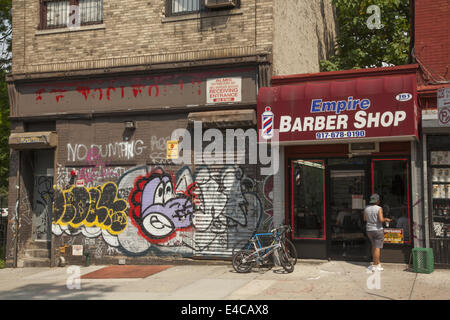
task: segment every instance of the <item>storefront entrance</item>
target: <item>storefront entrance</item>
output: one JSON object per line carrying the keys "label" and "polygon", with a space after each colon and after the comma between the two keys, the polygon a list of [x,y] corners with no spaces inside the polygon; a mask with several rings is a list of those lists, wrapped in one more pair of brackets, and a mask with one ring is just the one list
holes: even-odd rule
{"label": "storefront entrance", "polygon": [[384,247],[398,250],[411,243],[409,232],[410,228],[408,174],[408,159],[397,159],[393,158],[381,159],[370,157],[356,157],[352,158],[333,158],[318,160],[305,160],[301,159],[291,160],[291,219],[294,232],[293,238],[298,248],[300,258],[310,258],[357,261],[371,261],[371,247],[365,232],[365,224],[363,220],[363,211],[371,194],[376,193],[380,194],[385,216],[393,219],[393,224],[384,230],[393,232],[394,239],[388,232]]}
{"label": "storefront entrance", "polygon": [[329,222],[328,235],[329,233],[329,256],[334,259],[346,258],[350,259],[365,260],[369,258],[369,243],[364,232],[364,223],[362,214],[367,197],[368,185],[368,174],[363,166],[356,166],[356,168],[329,169],[329,203],[326,217]]}
{"label": "storefront entrance", "polygon": [[408,263],[413,242],[418,243],[423,225],[420,213],[422,202],[420,194],[420,169],[417,164],[420,154],[417,143],[419,139],[419,111],[417,101],[416,65],[394,68],[365,69],[312,74],[279,76],[272,79],[272,87],[261,87],[258,92],[257,117],[260,142],[276,141],[282,148],[281,155],[284,160],[284,189],[273,193],[278,202],[285,201],[285,221],[292,224],[292,238],[297,247],[298,257],[309,259],[338,259],[370,261],[371,257],[369,242],[365,235],[362,213],[372,192],[379,194],[385,216],[392,219],[392,223],[384,228],[384,246],[380,261]]}

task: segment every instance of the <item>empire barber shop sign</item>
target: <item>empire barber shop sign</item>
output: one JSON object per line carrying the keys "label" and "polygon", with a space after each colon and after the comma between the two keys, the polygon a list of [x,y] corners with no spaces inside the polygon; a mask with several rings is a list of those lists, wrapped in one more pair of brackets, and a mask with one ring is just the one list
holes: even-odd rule
{"label": "empire barber shop sign", "polygon": [[[278,130],[280,142],[305,141],[336,141],[344,139],[384,138],[393,137],[402,138],[410,140],[418,135],[418,113],[416,101],[416,91],[413,78],[405,75],[390,78],[338,80],[315,83],[311,82],[295,85],[287,85],[271,88],[261,88],[258,97],[258,124],[260,132],[264,132],[266,123],[273,122],[273,130]],[[268,120],[266,114],[268,109],[272,111],[274,117]],[[266,138],[264,133],[260,135],[261,141]]]}

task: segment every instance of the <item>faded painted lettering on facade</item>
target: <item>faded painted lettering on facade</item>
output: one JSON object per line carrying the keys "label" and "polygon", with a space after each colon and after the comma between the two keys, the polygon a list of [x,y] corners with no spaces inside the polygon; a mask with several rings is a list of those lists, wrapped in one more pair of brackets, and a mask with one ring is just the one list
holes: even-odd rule
{"label": "faded painted lettering on facade", "polygon": [[242,90],[242,101],[255,102],[255,92],[256,79],[254,69],[247,68],[243,69],[217,70],[197,72],[184,72],[168,75],[156,75],[108,78],[94,80],[72,81],[51,81],[39,84],[24,84],[19,86],[23,99],[24,107],[18,111],[22,114],[36,114],[49,111],[55,106],[62,108],[71,108],[75,105],[78,112],[123,110],[132,104],[134,108],[160,107],[165,105],[178,106],[184,106],[187,98],[194,104],[205,104],[207,99],[206,86],[207,79],[220,78],[227,78],[239,75],[242,79]]}

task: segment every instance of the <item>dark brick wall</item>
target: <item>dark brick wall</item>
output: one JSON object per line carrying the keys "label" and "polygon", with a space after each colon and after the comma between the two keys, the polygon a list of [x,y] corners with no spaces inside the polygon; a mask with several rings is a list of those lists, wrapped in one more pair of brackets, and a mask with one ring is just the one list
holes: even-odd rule
{"label": "dark brick wall", "polygon": [[[450,28],[450,2],[447,0],[436,0],[432,1],[424,0],[415,0],[415,54],[425,67],[432,75],[436,81],[441,81],[450,80],[450,73],[449,69],[450,57],[450,37],[447,35]],[[418,79],[423,83],[424,79]]]}

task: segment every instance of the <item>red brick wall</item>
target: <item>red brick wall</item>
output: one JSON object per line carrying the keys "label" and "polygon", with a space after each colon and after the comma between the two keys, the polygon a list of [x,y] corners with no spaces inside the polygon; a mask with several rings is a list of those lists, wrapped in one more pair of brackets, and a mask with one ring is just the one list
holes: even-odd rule
{"label": "red brick wall", "polygon": [[[430,72],[432,76],[428,76],[430,82],[439,81],[450,81],[450,0],[415,0],[415,54],[421,64]],[[419,79],[419,85],[425,83],[427,75],[423,74],[425,79]]]}

